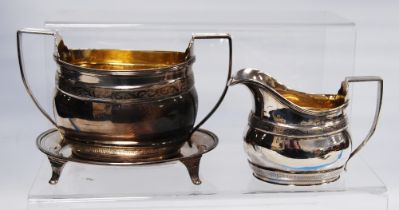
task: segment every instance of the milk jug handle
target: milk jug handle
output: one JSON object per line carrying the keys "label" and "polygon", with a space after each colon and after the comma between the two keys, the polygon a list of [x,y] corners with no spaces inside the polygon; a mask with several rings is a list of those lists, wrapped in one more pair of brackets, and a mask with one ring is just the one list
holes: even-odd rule
{"label": "milk jug handle", "polygon": [[365,146],[371,137],[374,133],[377,125],[380,113],[382,103],[383,91],[383,82],[382,78],[374,76],[354,76],[352,77],[347,77],[344,82],[345,82],[347,86],[349,83],[358,82],[377,82],[377,93],[376,108],[373,121],[370,129],[368,133],[364,139],[356,149],[352,151],[347,161],[347,162]]}
{"label": "milk jug handle", "polygon": [[232,39],[230,35],[229,34],[221,33],[200,33],[202,34],[196,33],[198,34],[193,34],[190,44],[190,46],[193,44],[194,40],[201,39],[224,39],[228,40],[229,48],[229,57],[228,72],[226,81],[224,89],[221,95],[216,103],[208,114],[195,126],[191,132],[191,134],[192,134],[202,126],[214,113],[218,108],[222,102],[227,92],[229,86],[228,84],[232,76]]}
{"label": "milk jug handle", "polygon": [[58,126],[55,122],[39,103],[37,99],[33,94],[29,85],[26,78],[22,48],[22,36],[24,33],[29,34],[44,35],[48,35],[56,37],[56,32],[51,30],[45,29],[39,29],[25,28],[27,29],[22,29],[17,31],[17,45],[18,59],[21,77],[26,90],[36,106],[45,117],[56,127]]}

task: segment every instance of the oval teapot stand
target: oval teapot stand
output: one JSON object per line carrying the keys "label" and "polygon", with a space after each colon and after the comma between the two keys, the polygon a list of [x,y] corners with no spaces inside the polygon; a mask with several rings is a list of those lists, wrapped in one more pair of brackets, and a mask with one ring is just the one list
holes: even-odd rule
{"label": "oval teapot stand", "polygon": [[185,143],[180,149],[180,153],[176,156],[170,158],[155,160],[138,160],[133,159],[116,162],[92,160],[85,159],[74,154],[72,146],[65,141],[60,134],[57,129],[51,129],[44,132],[37,137],[37,146],[41,152],[47,155],[52,168],[52,175],[49,182],[51,184],[57,184],[64,166],[68,161],[88,164],[118,166],[134,166],[141,165],[160,164],[170,162],[174,162],[181,161],[187,169],[193,184],[200,185],[201,181],[199,177],[199,166],[202,155],[214,149],[218,143],[218,139],[216,135],[208,130],[198,129],[191,137],[190,141]]}

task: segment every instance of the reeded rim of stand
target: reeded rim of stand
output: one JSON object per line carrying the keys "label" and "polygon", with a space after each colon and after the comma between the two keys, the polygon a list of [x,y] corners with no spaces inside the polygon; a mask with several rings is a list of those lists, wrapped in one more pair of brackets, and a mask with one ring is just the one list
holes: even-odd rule
{"label": "reeded rim of stand", "polygon": [[129,160],[124,160],[120,162],[90,160],[74,155],[72,151],[72,146],[64,141],[57,129],[50,129],[40,134],[37,138],[37,146],[41,152],[52,158],[67,162],[75,162],[88,164],[103,165],[128,166],[141,165],[157,164],[169,162],[179,161],[196,157],[200,157],[201,155],[206,153],[210,151],[216,147],[218,143],[218,138],[215,134],[210,131],[203,129],[199,129],[193,133],[189,142],[186,142],[180,149],[180,153],[176,156],[160,160],[137,160],[133,159]]}

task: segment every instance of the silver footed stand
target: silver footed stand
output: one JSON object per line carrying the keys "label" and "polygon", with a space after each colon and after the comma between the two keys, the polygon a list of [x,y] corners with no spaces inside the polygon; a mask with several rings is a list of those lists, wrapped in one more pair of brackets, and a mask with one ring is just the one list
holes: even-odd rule
{"label": "silver footed stand", "polygon": [[75,162],[87,164],[99,165],[124,166],[149,165],[180,161],[187,169],[193,184],[198,185],[202,183],[199,177],[199,166],[202,155],[214,149],[218,143],[218,139],[216,135],[209,131],[202,129],[197,129],[191,137],[191,147],[187,141],[181,148],[178,156],[171,158],[159,160],[134,160],[121,162],[97,161],[85,159],[78,156],[74,155],[72,146],[64,141],[59,133],[56,129],[51,129],[41,133],[37,139],[37,146],[41,152],[47,155],[51,165],[52,171],[52,175],[49,181],[52,185],[57,184],[64,167],[67,162]]}

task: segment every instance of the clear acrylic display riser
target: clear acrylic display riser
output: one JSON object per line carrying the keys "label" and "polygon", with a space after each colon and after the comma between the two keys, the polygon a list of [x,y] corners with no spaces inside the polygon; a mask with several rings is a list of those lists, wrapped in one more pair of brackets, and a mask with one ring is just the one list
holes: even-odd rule
{"label": "clear acrylic display riser", "polygon": [[218,148],[203,157],[200,167],[200,176],[203,184],[197,186],[192,184],[184,166],[179,162],[161,165],[124,167],[87,165],[76,163],[67,163],[58,184],[54,185],[47,184],[51,174],[51,168],[46,159],[42,165],[33,184],[28,197],[28,210],[51,209],[162,209],[175,209],[179,208],[190,209],[273,209],[351,209],[387,209],[387,189],[371,168],[359,157],[354,158],[348,165],[348,171],[344,172],[339,180],[332,183],[314,186],[287,186],[271,184],[259,180],[253,177],[241,144],[221,143]]}
{"label": "clear acrylic display riser", "polygon": [[[329,184],[306,187],[276,185],[263,182],[252,176],[242,144],[242,133],[245,128],[252,102],[250,94],[243,88],[231,88],[222,105],[210,121],[204,125],[219,137],[219,146],[202,157],[200,167],[200,177],[203,183],[198,186],[192,184],[185,167],[179,162],[160,165],[125,167],[87,165],[69,162],[65,166],[58,184],[54,185],[47,184],[52,172],[48,161],[44,160],[30,191],[28,197],[28,210],[51,209],[201,209],[308,209],[387,209],[387,191],[385,186],[373,171],[358,157],[353,158],[339,180]],[[273,15],[265,19],[257,19],[255,15],[246,19],[223,21],[216,23],[194,23],[189,21],[175,24],[165,24],[158,22],[141,24],[116,22],[112,24],[81,22],[69,23],[55,20],[47,22],[45,28],[58,29],[68,45],[75,48],[105,48],[184,51],[193,32],[229,32],[233,38],[233,72],[245,67],[258,68],[274,76],[280,81],[295,89],[308,92],[327,93],[336,92],[345,76],[354,75],[355,25],[351,22],[329,16],[311,15],[303,16],[292,14],[287,18]],[[227,64],[227,53],[226,42],[216,41],[209,41],[196,44],[196,62],[194,66],[196,88],[199,96],[199,119],[209,111],[217,99],[225,81]],[[54,82],[55,65],[51,55],[53,51],[53,42],[47,39],[42,42],[31,42],[33,46],[26,51],[27,64],[32,70],[32,87],[43,91],[37,94],[51,114],[51,99]],[[44,65],[30,62],[29,55],[36,54],[40,46],[45,60]],[[365,133],[352,124],[353,132]],[[356,146],[359,142],[356,135],[352,135]]]}

